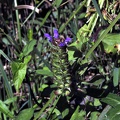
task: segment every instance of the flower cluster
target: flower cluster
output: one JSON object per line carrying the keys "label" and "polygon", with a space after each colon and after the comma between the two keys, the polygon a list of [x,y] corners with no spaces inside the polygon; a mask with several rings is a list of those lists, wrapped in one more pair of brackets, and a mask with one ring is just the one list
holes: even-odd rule
{"label": "flower cluster", "polygon": [[46,33],[44,35],[49,41],[50,42],[54,44],[60,46],[58,47],[63,47],[68,45],[71,41],[71,38],[67,37],[65,40],[62,36],[62,38],[60,37],[57,29],[54,29],[53,34],[54,32],[53,38],[50,34]]}

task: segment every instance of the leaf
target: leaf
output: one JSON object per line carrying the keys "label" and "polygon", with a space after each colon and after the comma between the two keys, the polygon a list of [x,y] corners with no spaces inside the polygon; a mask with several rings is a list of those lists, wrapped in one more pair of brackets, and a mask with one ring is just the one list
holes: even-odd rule
{"label": "leaf", "polygon": [[86,24],[78,30],[77,35],[77,41],[76,41],[69,45],[69,47],[74,47],[78,50],[80,50],[84,47],[88,40],[87,36],[86,38],[86,33],[90,32],[89,31],[88,26]]}
{"label": "leaf", "polygon": [[26,73],[27,65],[31,58],[31,56],[27,56],[24,58],[24,62],[12,62],[11,67],[13,75],[13,79],[14,85],[17,91],[18,91],[22,83],[24,78],[25,78]]}
{"label": "leaf", "polygon": [[2,40],[4,44],[9,45],[10,45],[10,43],[6,37],[3,37]]}
{"label": "leaf", "polygon": [[0,111],[8,116],[8,117],[13,118],[14,116],[12,113],[5,104],[5,103],[0,100]]}
{"label": "leaf", "polygon": [[72,13],[72,14],[66,22],[67,23],[63,23],[59,29],[59,33],[60,33],[65,29],[68,24],[75,16],[84,6],[86,2],[86,0],[85,0],[81,3],[80,3],[79,7],[73,12]]}
{"label": "leaf", "polygon": [[118,105],[114,108],[112,108],[108,111],[107,116],[109,120],[120,120],[120,105]]}
{"label": "leaf", "polygon": [[108,120],[107,115],[106,117],[107,112],[111,109],[111,106],[109,105],[107,105],[101,113],[98,118],[98,120]]}
{"label": "leaf", "polygon": [[33,116],[34,110],[33,108],[30,108],[22,110],[18,115],[17,115],[15,120],[31,120],[32,116]]}
{"label": "leaf", "polygon": [[33,40],[29,41],[29,42],[23,49],[23,56],[27,56],[30,52],[32,52],[36,43],[36,40]]}
{"label": "leaf", "polygon": [[106,98],[102,98],[101,101],[106,103],[114,107],[117,107],[115,106],[120,105],[120,97],[115,94],[109,93],[107,97]]}
{"label": "leaf", "polygon": [[62,0],[55,0],[53,4],[55,6],[58,8],[62,2]]}
{"label": "leaf", "polygon": [[47,76],[53,76],[53,74],[49,69],[48,67],[43,67],[45,68],[36,70],[36,73],[39,74]]}
{"label": "leaf", "polygon": [[47,87],[49,86],[46,84],[42,84],[40,88],[39,87],[39,91],[41,91],[41,92]]}
{"label": "leaf", "polygon": [[29,30],[28,28],[27,35],[29,41],[33,40],[33,29],[31,27]]}
{"label": "leaf", "polygon": [[81,107],[78,106],[75,111],[72,115],[70,119],[71,120],[76,120],[78,118],[79,108]]}
{"label": "leaf", "polygon": [[62,112],[62,116],[63,118],[68,115],[69,111],[68,107],[67,109],[66,109]]}
{"label": "leaf", "polygon": [[11,97],[13,98],[9,98],[3,102],[6,104],[9,104],[15,102],[17,99],[17,97]]}
{"label": "leaf", "polygon": [[106,52],[108,53],[113,52],[111,53],[116,53],[117,51],[116,47],[115,49],[116,44],[120,44],[120,34],[115,34],[111,33],[113,34],[107,34],[103,40],[102,43],[103,41],[103,45]]}
{"label": "leaf", "polygon": [[92,112],[91,115],[90,120],[97,120],[100,113],[98,112]]}
{"label": "leaf", "polygon": [[94,106],[100,106],[101,104],[102,103],[98,100],[100,99],[95,98],[94,101]]}
{"label": "leaf", "polygon": [[11,61],[5,53],[0,49],[0,53],[6,60]]}
{"label": "leaf", "polygon": [[115,88],[117,86],[119,82],[119,78],[120,68],[114,68],[113,73],[113,84]]}

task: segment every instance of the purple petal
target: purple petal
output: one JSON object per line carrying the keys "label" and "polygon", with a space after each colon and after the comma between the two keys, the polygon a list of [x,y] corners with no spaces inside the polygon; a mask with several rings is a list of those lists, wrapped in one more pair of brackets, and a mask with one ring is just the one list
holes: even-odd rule
{"label": "purple petal", "polygon": [[52,36],[50,34],[46,33],[44,35],[51,43],[52,41]]}
{"label": "purple petal", "polygon": [[58,45],[61,47],[62,47],[66,46],[65,42],[62,42]]}
{"label": "purple petal", "polygon": [[66,45],[72,41],[72,39],[68,37],[65,39],[65,43]]}
{"label": "purple petal", "polygon": [[54,29],[54,38],[57,39],[58,39],[59,35],[58,30],[56,29]]}

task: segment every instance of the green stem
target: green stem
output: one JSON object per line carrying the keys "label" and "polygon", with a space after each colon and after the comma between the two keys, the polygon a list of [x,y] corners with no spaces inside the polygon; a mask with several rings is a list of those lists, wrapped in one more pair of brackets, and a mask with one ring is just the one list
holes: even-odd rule
{"label": "green stem", "polygon": [[36,120],[40,117],[44,110],[48,107],[50,103],[52,103],[56,96],[53,91],[51,94],[50,100],[49,100],[44,106],[40,111],[35,117],[34,120]]}
{"label": "green stem", "polygon": [[[19,14],[17,9],[15,10],[16,14],[17,24],[18,31],[18,35],[20,44],[22,43],[21,31],[20,27]],[[16,8],[17,4],[17,0],[14,0],[14,5]]]}
{"label": "green stem", "polygon": [[84,0],[79,6],[75,12],[73,12],[73,13],[70,17],[67,22],[60,27],[59,32],[60,33],[63,31],[68,24],[74,17],[80,10],[85,4],[86,2],[86,0]]}

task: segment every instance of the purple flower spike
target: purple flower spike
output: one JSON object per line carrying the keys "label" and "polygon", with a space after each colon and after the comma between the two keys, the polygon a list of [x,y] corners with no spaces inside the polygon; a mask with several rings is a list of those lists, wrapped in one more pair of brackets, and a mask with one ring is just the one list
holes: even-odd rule
{"label": "purple flower spike", "polygon": [[57,29],[54,29],[54,38],[57,39],[59,38],[59,34]]}
{"label": "purple flower spike", "polygon": [[65,43],[66,45],[71,42],[72,39],[68,37],[65,39]]}
{"label": "purple flower spike", "polygon": [[52,36],[50,34],[46,33],[44,35],[51,43],[52,41]]}

